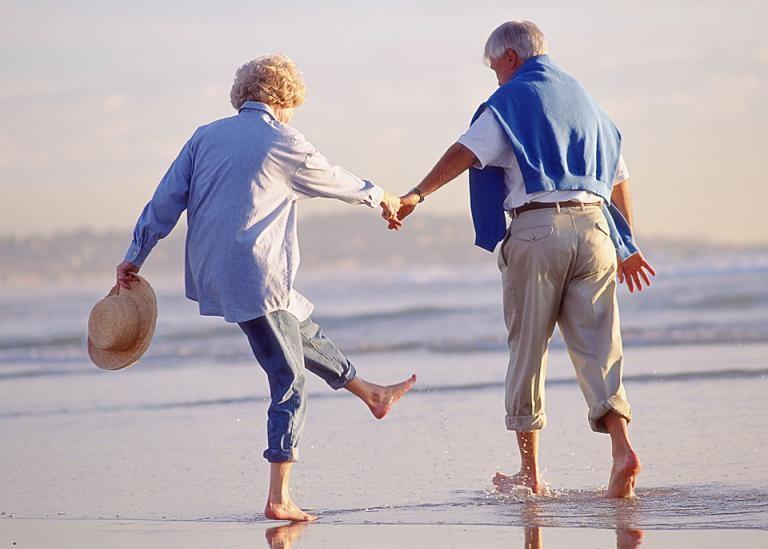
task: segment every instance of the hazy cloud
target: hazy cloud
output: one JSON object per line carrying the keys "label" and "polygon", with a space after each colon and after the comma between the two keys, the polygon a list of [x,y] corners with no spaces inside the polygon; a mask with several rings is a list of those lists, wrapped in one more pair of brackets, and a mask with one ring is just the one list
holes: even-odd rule
{"label": "hazy cloud", "polygon": [[[235,68],[255,55],[282,50],[299,62],[309,85],[308,101],[297,112],[293,123],[331,159],[398,192],[414,185],[466,127],[474,108],[496,89],[493,73],[482,64],[482,46],[491,29],[511,17],[536,20],[547,33],[553,58],[583,82],[622,128],[631,171],[637,177],[636,206],[644,231],[666,234],[729,234],[735,241],[754,237],[758,204],[768,199],[768,189],[746,174],[759,172],[766,120],[768,50],[763,44],[768,18],[761,2],[646,2],[640,11],[637,5],[599,0],[589,3],[519,1],[511,7],[508,1],[392,2],[387,3],[222,1],[218,3],[138,1],[120,5],[93,1],[14,3],[4,6],[0,30],[4,82],[0,89],[0,183],[0,234],[51,231],[79,227],[129,227],[172,159],[197,126],[234,113],[227,99]],[[752,200],[738,211],[725,210],[706,197],[718,196],[725,174],[737,174]],[[430,213],[468,211],[464,178],[430,199]],[[323,201],[307,205],[302,211],[333,211],[337,206]],[[673,208],[694,207],[700,215],[674,216]],[[696,180],[693,198],[682,181]],[[598,20],[601,32],[591,32]]]}

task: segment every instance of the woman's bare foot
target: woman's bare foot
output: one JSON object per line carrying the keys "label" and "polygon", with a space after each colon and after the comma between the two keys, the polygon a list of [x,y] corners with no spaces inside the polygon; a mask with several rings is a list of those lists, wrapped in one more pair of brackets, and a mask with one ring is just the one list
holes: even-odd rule
{"label": "woman's bare foot", "polygon": [[511,476],[497,472],[492,481],[498,492],[504,494],[508,494],[514,491],[516,487],[526,487],[534,494],[540,495],[543,491],[543,485],[538,478],[537,478],[522,471]]}
{"label": "woman's bare foot", "polygon": [[271,549],[290,549],[293,543],[300,535],[306,527],[306,522],[294,522],[290,524],[273,527],[266,530],[265,535],[268,544]]}
{"label": "woman's bare foot", "polygon": [[641,464],[637,454],[631,450],[625,454],[614,458],[609,484],[605,496],[607,498],[631,498],[635,496],[635,485],[637,476],[641,469]]}
{"label": "woman's bare foot", "polygon": [[264,514],[266,518],[274,520],[286,520],[294,522],[307,522],[317,520],[317,516],[306,513],[297,506],[290,500],[279,503],[275,503],[268,501],[265,508]]}
{"label": "woman's bare foot", "polygon": [[398,400],[408,392],[412,388],[416,381],[416,375],[412,375],[410,378],[400,383],[388,386],[381,386],[372,384],[372,389],[366,403],[374,416],[378,419],[384,418],[391,410]]}

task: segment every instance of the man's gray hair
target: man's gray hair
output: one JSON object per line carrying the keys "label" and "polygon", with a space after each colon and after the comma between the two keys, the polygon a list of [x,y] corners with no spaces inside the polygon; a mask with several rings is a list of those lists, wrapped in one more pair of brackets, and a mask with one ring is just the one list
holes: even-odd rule
{"label": "man's gray hair", "polygon": [[529,21],[510,21],[502,24],[493,31],[486,42],[484,53],[484,58],[488,63],[493,59],[498,59],[509,49],[513,50],[522,60],[547,53],[547,46],[545,38],[541,30],[533,23]]}

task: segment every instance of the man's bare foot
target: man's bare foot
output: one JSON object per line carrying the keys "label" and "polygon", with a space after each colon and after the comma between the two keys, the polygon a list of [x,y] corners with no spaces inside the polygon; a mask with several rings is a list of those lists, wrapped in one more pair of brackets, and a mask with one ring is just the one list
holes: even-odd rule
{"label": "man's bare foot", "polygon": [[290,524],[270,528],[266,530],[265,535],[268,544],[271,549],[290,549],[294,541],[296,540],[306,527],[307,522],[295,522]]}
{"label": "man's bare foot", "polygon": [[630,450],[627,454],[614,458],[609,484],[605,496],[607,498],[631,498],[635,496],[635,485],[637,476],[641,469],[641,463],[636,453]]}
{"label": "man's bare foot", "polygon": [[291,501],[289,500],[281,503],[273,503],[268,501],[265,508],[264,514],[266,518],[274,520],[286,520],[294,522],[307,522],[316,520],[319,517],[307,513],[302,510]]}
{"label": "man's bare foot", "polygon": [[367,403],[374,416],[378,419],[384,418],[391,410],[398,400],[410,390],[416,381],[416,375],[412,375],[409,379],[397,384],[388,386],[378,386],[372,391],[370,400]]}
{"label": "man's bare foot", "polygon": [[518,487],[525,487],[531,490],[532,493],[539,495],[543,493],[544,486],[538,479],[522,471],[512,476],[497,472],[492,481],[498,492],[504,494],[508,494],[514,491]]}

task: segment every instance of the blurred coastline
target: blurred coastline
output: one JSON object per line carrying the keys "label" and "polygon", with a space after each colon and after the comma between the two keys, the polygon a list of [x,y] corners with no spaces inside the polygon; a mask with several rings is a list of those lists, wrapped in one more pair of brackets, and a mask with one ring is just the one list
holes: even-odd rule
{"label": "blurred coastline", "polygon": [[[378,215],[367,212],[334,216],[318,215],[299,218],[299,235],[302,263],[300,272],[313,273],[328,272],[352,276],[356,273],[415,271],[434,269],[463,269],[473,266],[480,268],[495,264],[495,257],[473,245],[473,232],[469,215],[442,216],[414,215],[399,233],[387,231]],[[48,235],[18,236],[0,236],[0,291],[51,286],[81,286],[85,283],[108,281],[131,241],[131,229],[120,231],[81,230]],[[650,261],[676,270],[715,271],[768,268],[768,243],[735,244],[724,241],[661,238],[643,234],[640,244]],[[185,227],[183,220],[169,237],[160,241],[147,260],[144,271],[160,282],[181,287],[182,282]]]}

